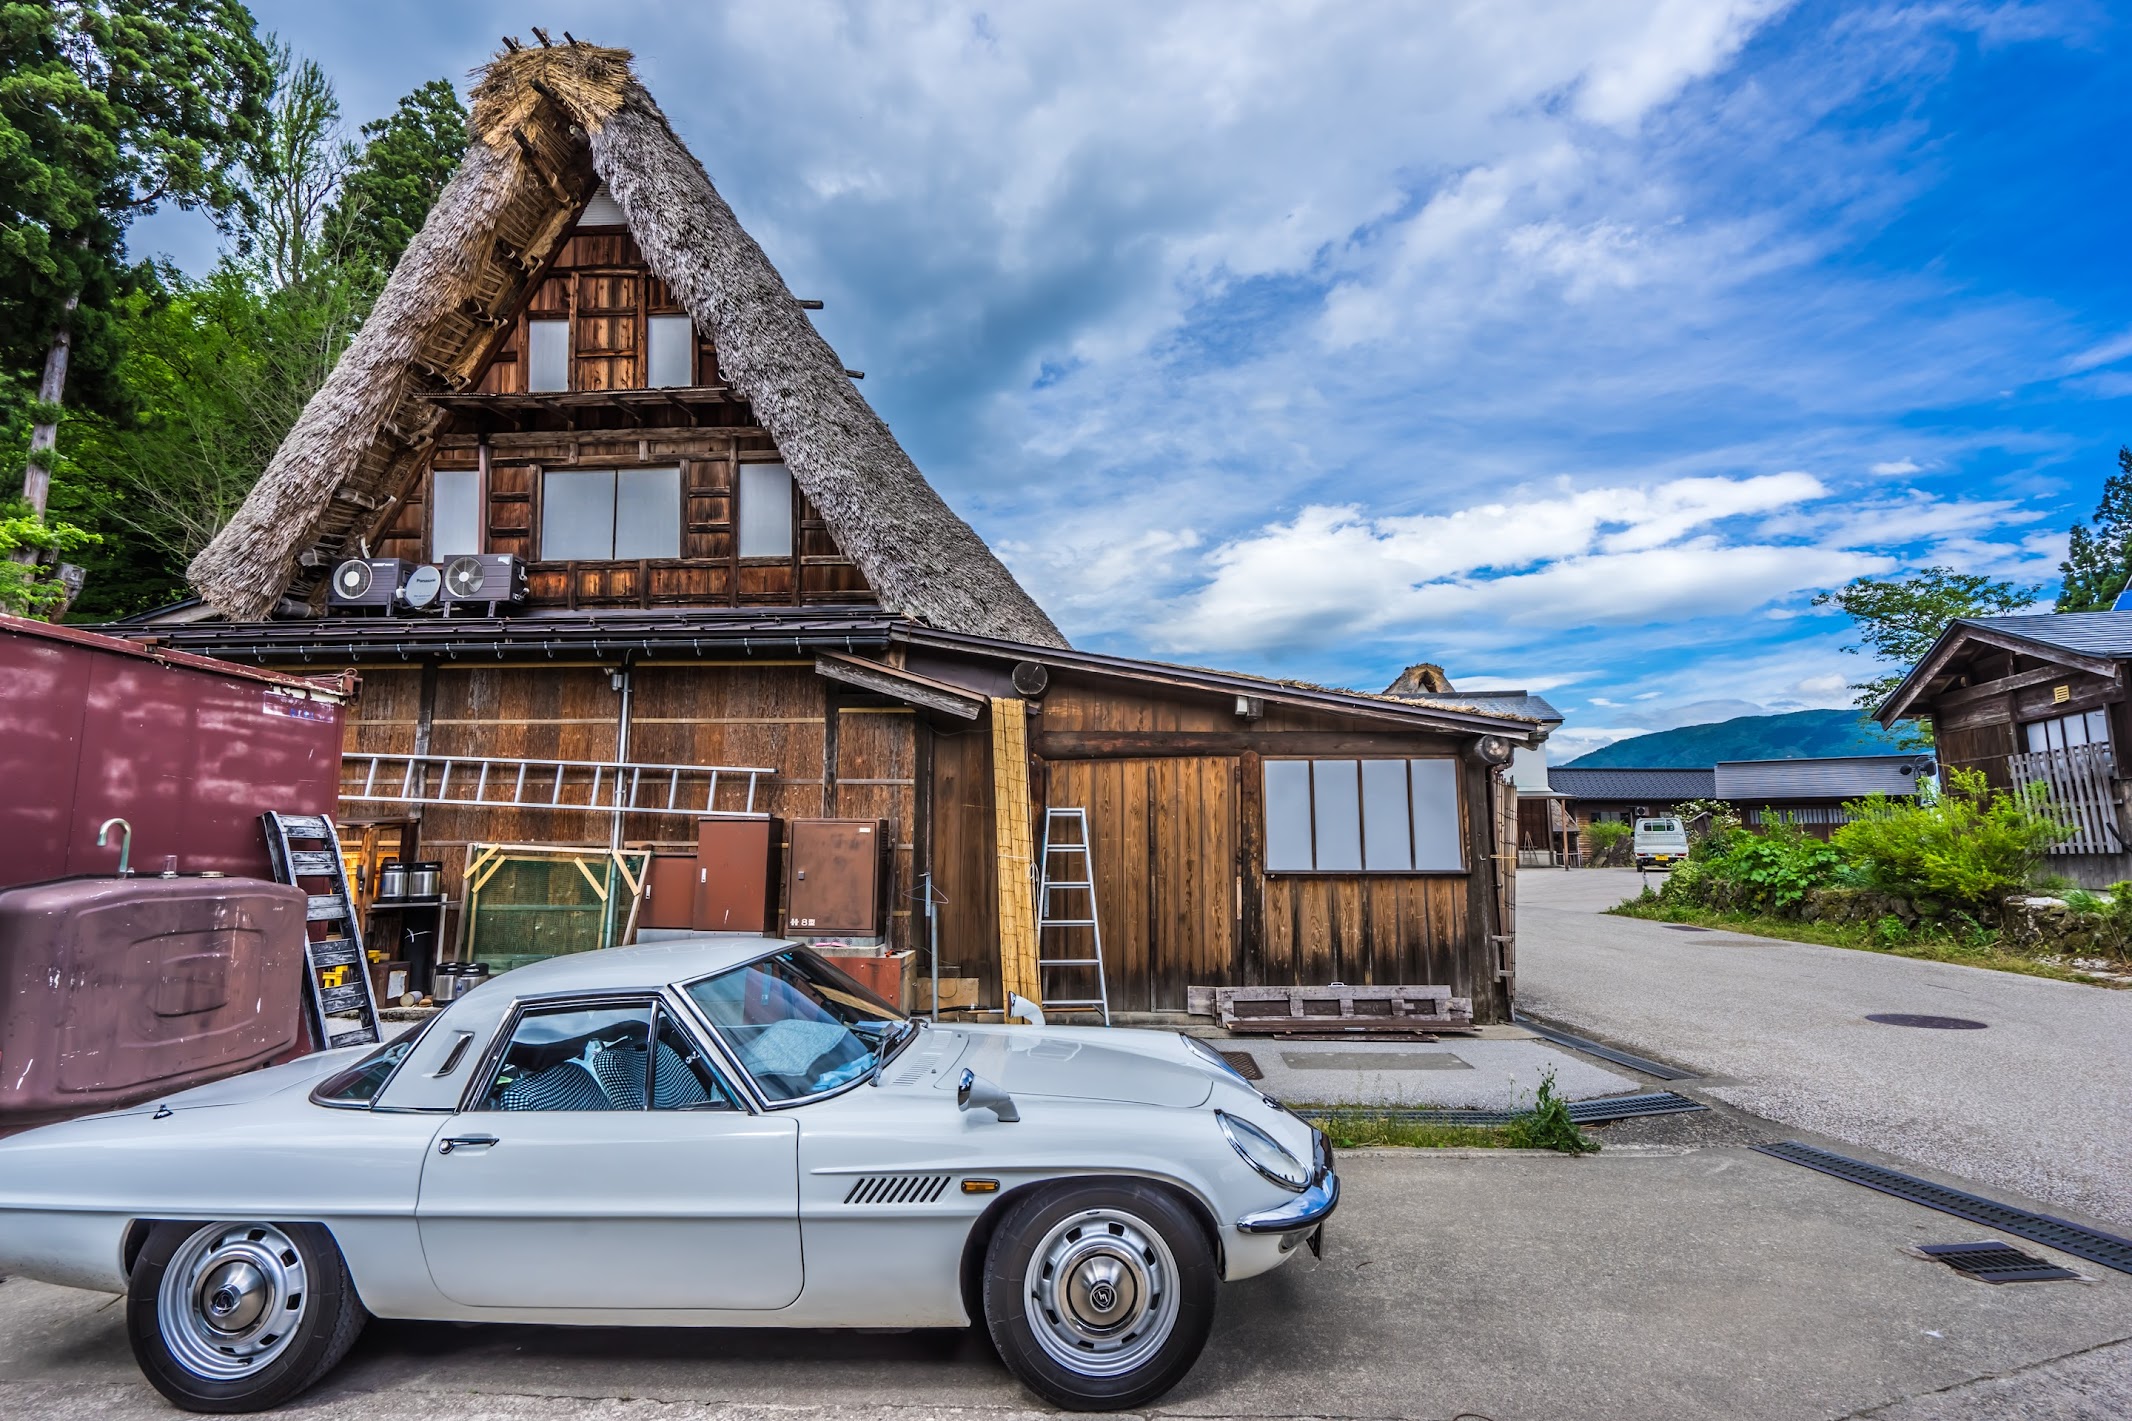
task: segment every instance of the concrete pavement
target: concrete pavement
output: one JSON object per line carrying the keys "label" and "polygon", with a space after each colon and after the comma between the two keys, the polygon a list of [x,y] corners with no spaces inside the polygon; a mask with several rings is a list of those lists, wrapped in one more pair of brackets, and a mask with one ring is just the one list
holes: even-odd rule
{"label": "concrete pavement", "polygon": [[[1620,1418],[1624,1421],[1845,1417],[1890,1406],[1897,1421],[2017,1414],[2095,1421],[2123,1415],[2132,1345],[2132,1278],[2059,1257],[2098,1281],[1988,1286],[1908,1252],[1914,1244],[1977,1239],[1975,1227],[1730,1145],[1696,1149],[1618,1147],[1586,1159],[1504,1152],[1445,1154],[1357,1151],[1342,1160],[1347,1190],[1320,1263],[1304,1254],[1276,1273],[1225,1288],[1207,1355],[1157,1412],[1192,1417]],[[1009,1421],[1038,1412],[973,1333],[872,1334],[497,1327],[375,1322],[342,1368],[291,1411],[314,1421],[448,1417],[487,1421],[841,1421],[861,1417],[964,1417]],[[113,1298],[16,1281],[0,1284],[0,1415],[50,1421],[162,1421],[173,1414],[136,1374]]]}
{"label": "concrete pavement", "polygon": [[[1519,1005],[1535,1015],[1705,1074],[1697,1089],[1777,1121],[1887,1153],[2119,1227],[2132,1224],[2132,992],[1876,954],[1603,916],[1603,908],[1639,890],[1633,870],[1527,870],[1519,873]],[[1868,1013],[1910,1013],[1982,1020],[1986,1030],[1929,1030],[1874,1024]]]}

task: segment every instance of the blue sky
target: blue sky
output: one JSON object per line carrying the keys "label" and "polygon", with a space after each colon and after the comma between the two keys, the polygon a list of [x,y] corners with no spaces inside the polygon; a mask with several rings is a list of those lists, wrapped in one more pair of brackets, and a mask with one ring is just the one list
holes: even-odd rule
{"label": "blue sky", "polygon": [[[1848,702],[1844,626],[1809,598],[1849,578],[1935,563],[2045,583],[2132,430],[2132,99],[2127,22],[2103,3],[1790,4],[1761,0],[1493,0],[1484,6],[1083,2],[1070,5],[255,4],[262,23],[333,73],[352,129],[428,77],[465,73],[532,23],[636,50],[641,75],[798,294],[825,299],[820,324],[920,464],[1082,646],[1373,688],[1414,660],[1442,661],[1460,685],[1540,688],[1569,714],[1556,756],[1650,727]],[[211,261],[213,236],[189,219],[161,215],[137,228],[135,248]]]}

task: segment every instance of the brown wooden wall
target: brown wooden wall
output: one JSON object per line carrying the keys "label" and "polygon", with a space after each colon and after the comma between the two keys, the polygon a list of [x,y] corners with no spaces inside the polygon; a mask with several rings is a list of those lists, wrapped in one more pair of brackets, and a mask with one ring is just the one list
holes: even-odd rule
{"label": "brown wooden wall", "polygon": [[[526,383],[521,353],[525,348],[525,324],[531,320],[567,317],[572,323],[572,390],[612,390],[641,388],[646,378],[641,364],[646,345],[646,321],[651,315],[684,314],[668,288],[650,270],[632,236],[620,228],[580,228],[564,245],[542,281],[535,287],[496,359],[491,364],[478,388],[483,393],[504,394],[524,392]],[[694,384],[711,385],[719,381],[716,352],[699,334]]]}
{"label": "brown wooden wall", "polygon": [[1096,844],[1096,874],[1114,1010],[1182,1011],[1187,985],[1437,984],[1473,998],[1479,1020],[1501,1019],[1507,1012],[1507,994],[1497,993],[1492,805],[1488,770],[1466,761],[1459,780],[1468,872],[1456,874],[1269,875],[1263,868],[1263,761],[1267,756],[1418,757],[1461,755],[1466,739],[1395,729],[1362,719],[1269,706],[1255,721],[1237,716],[1232,698],[1068,679],[1046,693],[1030,726],[1041,804],[1087,807]]}
{"label": "brown wooden wall", "polygon": [[[1263,758],[1286,753],[1404,757],[1458,754],[1464,741],[1318,714],[1269,711],[1261,721],[1242,722],[1225,703],[1124,686],[1055,686],[1032,719],[1034,826],[1040,833],[1045,804],[1088,810],[1112,1004],[1117,1011],[1183,1011],[1189,985],[1433,983],[1473,998],[1479,1020],[1500,1020],[1508,1005],[1494,978],[1504,906],[1496,892],[1490,772],[1475,760],[1459,761],[1468,872],[1449,874],[1269,874],[1263,870]],[[754,806],[781,817],[885,818],[893,825],[892,942],[924,951],[927,937],[917,886],[929,865],[940,893],[940,944],[945,973],[979,978],[984,1006],[997,1006],[1000,963],[991,739],[983,722],[950,724],[817,676],[811,662],[650,662],[633,667],[628,758],[638,761],[762,766],[775,772]],[[531,663],[368,668],[346,732],[348,752],[410,752],[425,740],[430,753],[591,760],[616,758],[621,698],[604,667]],[[432,807],[423,812],[420,856],[443,860],[454,897],[470,841],[604,846],[606,818],[549,811]],[[680,851],[693,847],[693,820],[632,815],[623,823],[624,842]],[[1085,994],[1086,980],[1053,972],[1052,996]],[[400,810],[346,806],[347,817],[399,817]],[[720,808],[742,808],[737,778],[721,792]],[[350,758],[344,783],[361,778],[361,760]]]}
{"label": "brown wooden wall", "polygon": [[[909,944],[914,827],[917,822],[915,717],[902,709],[853,704],[814,672],[812,662],[757,662],[747,665],[648,662],[633,668],[628,759],[640,762],[750,766],[770,769],[753,806],[786,822],[797,817],[881,818],[890,822],[893,848],[891,942]],[[426,725],[429,754],[604,761],[617,758],[621,698],[604,667],[506,663],[492,666],[390,667],[365,669],[361,692],[346,721],[343,785],[355,790],[365,775],[364,753],[413,753]],[[447,892],[456,901],[470,842],[605,847],[610,833],[607,816],[565,811],[431,806],[421,810],[420,856],[444,862]],[[692,853],[696,821],[686,817],[630,814],[622,825],[625,845]],[[343,820],[405,817],[406,807],[343,801]],[[717,807],[728,812],[744,809],[746,779],[721,783]]]}
{"label": "brown wooden wall", "polygon": [[[760,431],[671,428],[637,430],[563,430],[491,435],[483,551],[514,554],[529,562],[530,601],[535,605],[571,607],[768,606],[875,603],[878,599],[804,494],[793,489],[794,547],[788,557],[741,559],[737,553],[734,492],[740,463],[777,460],[774,443]],[[548,563],[539,547],[541,471],[548,468],[678,467],[682,470],[682,558]],[[426,471],[376,550],[378,555],[428,562],[430,558],[429,475]],[[466,435],[441,441],[432,468],[478,469],[478,441]]]}
{"label": "brown wooden wall", "polygon": [[1979,769],[1993,787],[2008,788],[2012,782],[2007,756],[2026,750],[2024,725],[2097,709],[2110,710],[2113,740],[2123,741],[2124,693],[2115,680],[2072,668],[2054,667],[1990,647],[1964,666],[1970,685],[1942,693],[1929,707],[1937,758],[1943,767]]}

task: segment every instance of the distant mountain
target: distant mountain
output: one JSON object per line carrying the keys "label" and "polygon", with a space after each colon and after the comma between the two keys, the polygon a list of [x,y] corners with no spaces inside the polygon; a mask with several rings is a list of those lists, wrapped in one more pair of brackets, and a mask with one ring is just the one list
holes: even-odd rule
{"label": "distant mountain", "polygon": [[1825,757],[1898,753],[1905,748],[1897,737],[1852,709],[1828,709],[1736,718],[1722,722],[1679,727],[1620,740],[1568,762],[1571,768],[1707,768],[1721,761]]}

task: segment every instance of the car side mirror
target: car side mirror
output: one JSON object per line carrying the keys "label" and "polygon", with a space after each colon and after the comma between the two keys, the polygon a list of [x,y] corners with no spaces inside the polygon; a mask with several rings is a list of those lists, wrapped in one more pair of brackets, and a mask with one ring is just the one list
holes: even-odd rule
{"label": "car side mirror", "polygon": [[1020,1117],[1011,1095],[1003,1089],[965,1069],[958,1084],[957,1101],[961,1110],[986,1109],[992,1111],[1000,1122],[1017,1123]]}

